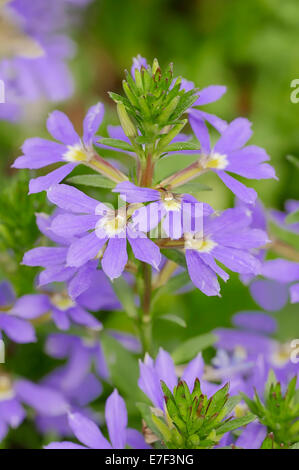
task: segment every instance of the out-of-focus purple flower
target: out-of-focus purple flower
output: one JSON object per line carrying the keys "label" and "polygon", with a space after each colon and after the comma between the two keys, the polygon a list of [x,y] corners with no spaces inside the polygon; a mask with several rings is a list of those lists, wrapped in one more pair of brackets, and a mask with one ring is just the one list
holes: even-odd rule
{"label": "out-of-focus purple flower", "polygon": [[252,146],[244,146],[252,135],[251,124],[246,118],[238,118],[231,122],[221,134],[220,138],[212,149],[208,129],[202,120],[191,114],[190,117],[190,123],[195,134],[201,144],[201,155],[200,162],[204,170],[210,170],[215,172],[229,189],[239,198],[244,201],[251,204],[255,202],[257,196],[256,192],[252,188],[248,188],[242,183],[232,177],[229,173],[234,173],[240,176],[250,179],[261,179],[276,178],[274,168],[267,163],[263,163],[270,158],[262,147]]}
{"label": "out-of-focus purple flower", "polygon": [[165,190],[159,190],[148,188],[139,187],[130,182],[126,181],[118,184],[113,190],[113,192],[119,192],[122,198],[131,203],[138,203],[150,202],[152,203],[142,207],[135,211],[132,218],[134,225],[144,232],[148,232],[155,228],[162,220],[162,226],[167,236],[172,239],[176,239],[181,238],[184,232],[192,229],[192,220],[194,221],[193,226],[195,230],[196,221],[198,226],[197,230],[201,229],[200,223],[203,215],[208,215],[213,212],[212,208],[207,204],[200,203],[197,199],[188,194],[175,194]]}
{"label": "out-of-focus purple flower", "polygon": [[28,139],[24,142],[22,148],[24,155],[17,158],[12,166],[15,168],[21,168],[38,169],[55,163],[62,162],[67,163],[44,176],[42,176],[31,180],[29,184],[29,193],[37,193],[47,189],[63,180],[79,163],[88,163],[94,154],[93,145],[94,137],[102,121],[104,114],[104,108],[102,104],[98,103],[90,108],[87,113],[83,123],[83,136],[81,140],[68,117],[62,111],[55,111],[50,114],[47,123],[47,128],[49,132],[59,143],[36,137]]}
{"label": "out-of-focus purple flower", "polygon": [[[147,354],[145,357],[143,362],[139,361],[140,374],[138,384],[141,389],[148,397],[154,405],[156,407],[164,411],[164,397],[160,381],[163,381],[172,392],[174,388],[178,383],[178,378],[176,372],[174,363],[169,353],[161,348],[160,349],[155,361]],[[186,367],[181,377],[187,384],[191,392],[193,389],[195,379],[199,379],[201,384],[201,389],[204,394],[212,395],[220,386],[206,381],[202,379],[204,371],[204,363],[201,354],[198,354]]]}
{"label": "out-of-focus purple flower", "polygon": [[258,422],[251,422],[242,430],[241,434],[234,443],[237,448],[250,449],[260,449],[261,446],[267,434],[267,428]]}
{"label": "out-of-focus purple flower", "polygon": [[26,414],[16,394],[13,383],[7,375],[0,373],[0,442],[4,439],[10,427],[11,428],[15,429],[21,424],[24,419]]}
{"label": "out-of-focus purple flower", "polygon": [[[252,396],[254,386],[258,391],[262,392],[270,369],[274,370],[277,378],[282,384],[287,384],[289,379],[296,373],[297,365],[293,364],[290,356],[291,348],[289,344],[281,344],[270,336],[277,330],[277,323],[275,319],[265,313],[251,311],[247,312],[241,312],[233,316],[233,323],[238,329],[220,328],[213,331],[218,338],[216,345],[217,348],[228,353],[225,366],[218,351],[218,361],[213,363],[224,370],[226,368],[231,375],[237,374],[242,376],[245,386],[243,391]],[[242,363],[249,365],[242,370]]]}
{"label": "out-of-focus purple flower", "polygon": [[[47,237],[59,245],[52,247],[40,247],[30,250],[24,255],[23,264],[30,266],[39,266],[46,269],[40,273],[38,280],[38,287],[42,287],[55,282],[66,282],[68,287],[68,293],[73,300],[79,297],[84,304],[87,300],[92,310],[112,310],[122,308],[113,290],[111,285],[103,271],[97,269],[98,265],[98,260],[91,260],[83,266],[78,268],[72,267],[68,267],[66,263],[67,257],[67,252],[70,244],[77,239],[76,237],[70,238],[66,238],[56,235],[51,229],[53,218],[58,213],[56,212],[50,217],[44,214],[37,214],[36,221],[41,232]],[[96,299],[96,304],[93,303],[93,299]]]}
{"label": "out-of-focus purple flower", "polygon": [[75,324],[97,330],[102,329],[102,324],[86,310],[97,311],[102,304],[101,291],[100,286],[93,286],[93,289],[89,288],[88,291],[80,296],[75,300],[71,299],[65,291],[50,291],[46,294],[31,294],[25,295],[16,301],[11,311],[11,313],[20,318],[31,320],[38,318],[46,314],[50,313],[53,321],[57,327],[62,330],[66,330],[70,328],[71,324]]}
{"label": "out-of-focus purple flower", "polygon": [[90,0],[53,0],[50,5],[47,0],[36,0],[32,3],[25,0],[13,0],[1,8],[1,15],[4,27],[3,34],[7,31],[14,35],[14,41],[4,40],[1,48],[0,79],[5,81],[6,101],[0,108],[0,119],[14,121],[24,117],[24,107],[30,103],[43,99],[53,101],[66,100],[73,92],[73,82],[71,74],[68,68],[67,61],[73,57],[75,48],[73,43],[66,34],[72,15],[69,10],[71,3],[75,7],[85,6]]}
{"label": "out-of-focus purple flower", "polygon": [[139,54],[135,57],[133,59],[133,64],[131,68],[131,73],[133,78],[134,78],[136,69],[140,70],[142,67],[147,68],[147,60]]}
{"label": "out-of-focus purple flower", "polygon": [[290,223],[286,220],[289,215],[299,210],[299,201],[297,200],[287,200],[285,203],[285,212],[277,210],[273,210],[269,211],[270,219],[271,219],[278,225],[284,229],[288,231],[290,231],[294,233],[299,234],[299,223]]}
{"label": "out-of-focus purple flower", "polygon": [[16,297],[12,287],[7,281],[0,282],[0,340],[1,338],[1,331],[5,333],[11,340],[17,343],[28,343],[35,342],[36,338],[34,329],[30,322],[24,319],[18,317],[18,315],[14,312],[14,308],[17,302],[22,301],[22,297],[16,301]]}
{"label": "out-of-focus purple flower", "polygon": [[299,303],[299,263],[293,262],[285,259],[277,258],[278,259],[268,260],[263,263],[260,274],[267,279],[259,279],[252,282],[250,286],[251,295],[258,304],[263,308],[270,311],[274,311],[279,310],[284,307],[290,297],[291,303]]}
{"label": "out-of-focus purple flower", "polygon": [[237,208],[224,211],[220,216],[213,215],[203,218],[203,232],[185,234],[185,244],[186,260],[189,274],[192,281],[202,292],[209,296],[215,295],[219,295],[220,287],[217,278],[218,274],[225,282],[230,276],[218,266],[215,259],[231,270],[243,274],[259,274],[260,270],[260,261],[252,254],[252,250],[266,244],[268,240],[267,235],[263,230],[250,228],[251,218],[250,212],[243,208]]}
{"label": "out-of-focus purple flower", "polygon": [[95,423],[91,420],[79,413],[70,413],[68,416],[69,425],[75,436],[83,445],[75,444],[71,442],[54,442],[45,447],[47,449],[76,449],[80,448],[99,449],[124,449],[127,444],[130,448],[143,449],[151,448],[146,444],[142,435],[137,431],[127,427],[127,412],[125,402],[116,389],[112,393],[108,398],[105,407],[105,415],[110,441],[105,438]]}
{"label": "out-of-focus purple flower", "polygon": [[127,239],[131,245],[134,256],[138,259],[149,264],[157,270],[161,260],[161,255],[158,246],[146,237],[145,233],[138,231],[128,219],[128,210],[124,207],[116,211],[94,199],[89,197],[75,188],[61,184],[50,187],[48,194],[48,199],[62,209],[71,212],[70,214],[58,216],[54,219],[51,228],[58,235],[63,234],[72,237],[80,234],[81,238],[71,243],[67,253],[67,266],[77,268],[84,265],[91,260],[100,256],[101,252],[108,241],[101,263],[103,271],[111,279],[119,277],[123,272],[128,260],[127,249]]}

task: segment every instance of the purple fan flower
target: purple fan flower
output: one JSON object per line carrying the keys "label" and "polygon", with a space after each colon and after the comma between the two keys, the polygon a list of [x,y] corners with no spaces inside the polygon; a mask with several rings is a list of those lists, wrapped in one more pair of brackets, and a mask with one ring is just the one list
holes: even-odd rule
{"label": "purple fan flower", "polygon": [[127,412],[125,402],[116,389],[108,398],[105,407],[105,415],[110,441],[105,438],[94,422],[79,413],[70,413],[68,416],[69,425],[75,436],[83,445],[75,444],[71,442],[54,442],[45,447],[47,449],[80,449],[84,448],[93,449],[124,449],[127,444],[130,448],[143,449],[151,448],[146,444],[142,435],[137,431],[127,427]]}
{"label": "purple fan flower", "polygon": [[18,317],[18,315],[14,312],[14,308],[18,302],[22,301],[23,297],[17,300],[15,294],[11,285],[8,282],[4,281],[0,283],[0,340],[1,338],[1,331],[5,333],[11,340],[17,343],[28,343],[35,342],[36,340],[35,332],[33,326],[26,320]]}
{"label": "purple fan flower", "polygon": [[173,239],[181,238],[184,232],[192,230],[201,231],[201,227],[202,215],[208,215],[213,212],[212,208],[207,204],[199,203],[193,196],[186,194],[175,194],[169,191],[138,187],[130,182],[121,182],[113,190],[113,192],[119,192],[122,198],[130,203],[137,203],[152,202],[135,211],[132,220],[135,226],[139,228],[141,231],[148,232],[155,228],[162,219],[162,226],[167,236]]}
{"label": "purple fan flower", "polygon": [[[148,355],[145,356],[144,362],[140,361],[139,365],[140,373],[138,384],[140,388],[156,407],[164,411],[164,397],[160,381],[164,381],[168,388],[172,391],[178,383],[178,378],[176,372],[174,363],[169,353],[161,348],[160,349],[155,361]],[[181,377],[187,384],[191,392],[193,389],[195,379],[199,379],[201,384],[201,388],[204,394],[212,395],[220,386],[208,382],[202,379],[204,371],[204,363],[201,354],[198,354],[186,367]]]}
{"label": "purple fan flower", "polygon": [[131,72],[133,79],[135,76],[135,71],[136,69],[140,70],[142,67],[147,68],[148,65],[147,62],[146,58],[142,57],[139,53],[136,58],[135,56],[133,59],[133,64],[131,68]]}
{"label": "purple fan flower", "polygon": [[25,295],[16,301],[11,311],[12,314],[20,318],[31,320],[38,318],[48,313],[50,313],[55,324],[60,330],[66,330],[70,328],[71,324],[75,324],[97,330],[102,330],[102,324],[86,310],[97,311],[102,304],[101,293],[99,286],[93,286],[93,289],[89,288],[85,294],[81,294],[76,300],[71,299],[65,291],[49,291],[48,294],[31,294]]}
{"label": "purple fan flower", "polygon": [[190,277],[195,286],[208,296],[219,295],[220,287],[217,278],[218,274],[225,282],[230,276],[217,265],[216,260],[231,270],[243,274],[259,274],[260,270],[260,261],[250,252],[254,249],[266,244],[268,240],[265,231],[250,228],[251,214],[243,208],[227,209],[219,216],[212,215],[203,219],[203,232],[185,234],[185,249],[187,266]]}
{"label": "purple fan flower", "polygon": [[3,440],[8,432],[9,428],[15,429],[21,424],[24,419],[26,414],[17,396],[15,391],[14,386],[10,379],[7,375],[0,373],[0,442]]}
{"label": "purple fan flower", "polygon": [[278,259],[268,260],[263,263],[260,274],[267,279],[259,279],[252,282],[250,286],[251,294],[256,302],[263,308],[270,311],[274,311],[279,310],[285,306],[290,296],[291,303],[299,303],[299,263],[293,262],[288,260],[277,258]]}
{"label": "purple fan flower", "polygon": [[192,114],[190,116],[190,123],[196,136],[201,144],[201,155],[200,162],[204,171],[210,170],[216,172],[227,187],[239,198],[245,202],[250,203],[254,203],[257,196],[256,192],[252,188],[248,188],[242,183],[232,177],[229,173],[234,173],[240,176],[250,179],[261,179],[276,178],[274,168],[265,162],[270,159],[265,150],[260,147],[254,146],[244,146],[252,135],[251,124],[247,119],[242,118],[238,118],[231,122],[222,133],[216,144],[212,149],[208,130],[205,123]]}
{"label": "purple fan flower", "polygon": [[[51,240],[58,244],[58,246],[52,247],[40,247],[30,250],[24,255],[23,264],[30,266],[40,266],[46,268],[38,277],[38,287],[42,287],[53,282],[66,282],[68,286],[68,291],[69,295],[73,300],[80,297],[84,303],[86,298],[89,302],[96,298],[97,300],[95,306],[90,310],[111,310],[120,309],[121,306],[115,294],[111,285],[103,271],[98,270],[98,260],[91,260],[83,266],[78,268],[66,266],[67,253],[69,246],[76,238],[68,238],[60,237],[51,230],[51,225],[54,218],[43,214],[37,214],[36,222],[39,228],[42,233]],[[53,216],[57,215],[56,211]]]}
{"label": "purple fan flower", "polygon": [[60,143],[38,138],[31,138],[26,140],[22,148],[24,155],[17,158],[13,165],[14,168],[21,168],[38,169],[55,163],[62,162],[67,163],[44,176],[42,176],[31,180],[29,184],[29,193],[37,193],[47,189],[63,180],[78,164],[83,163],[88,164],[94,153],[93,147],[94,137],[102,121],[104,114],[104,108],[102,104],[98,103],[90,108],[87,113],[83,123],[83,136],[81,140],[68,117],[60,111],[55,111],[50,114],[47,123],[47,128],[50,134]]}
{"label": "purple fan flower", "polygon": [[270,213],[270,217],[274,222],[285,230],[290,231],[294,233],[299,234],[299,223],[291,223],[291,224],[286,220],[289,215],[299,210],[299,201],[295,200],[287,200],[285,204],[285,212],[276,210],[271,210]]}
{"label": "purple fan flower", "polygon": [[[245,392],[252,396],[254,387],[259,391],[263,391],[266,380],[270,369],[273,369],[278,379],[282,384],[286,383],[297,371],[297,365],[292,363],[290,357],[291,348],[290,344],[282,344],[272,338],[271,335],[276,332],[277,326],[276,320],[265,313],[251,311],[247,312],[241,312],[233,316],[233,322],[237,329],[219,328],[213,331],[218,338],[216,345],[217,348],[227,352],[230,358],[231,372],[241,375],[246,385]],[[237,363],[241,366],[242,362],[249,366],[242,371],[242,368],[233,370]],[[219,363],[220,356],[218,356],[218,366],[223,368],[223,362]]]}
{"label": "purple fan flower", "polygon": [[[14,121],[25,117],[25,104],[40,101],[41,99],[53,101],[66,100],[73,92],[73,80],[66,62],[74,56],[74,44],[65,33],[73,15],[70,15],[69,8],[70,3],[77,7],[86,5],[88,0],[53,0],[50,5],[47,0],[36,0],[32,3],[25,0],[14,0],[1,7],[1,15],[4,19],[4,27],[3,35],[8,29],[8,35],[1,48],[3,58],[0,63],[0,79],[4,80],[6,87],[6,103],[0,105],[0,119],[6,119]],[[14,36],[14,41],[10,41],[9,34]]]}
{"label": "purple fan flower", "polygon": [[50,201],[71,214],[57,216],[52,223],[51,229],[58,235],[66,234],[71,237],[79,234],[81,238],[71,243],[67,253],[67,266],[78,268],[93,259],[100,257],[105,245],[107,244],[101,262],[103,271],[111,279],[119,277],[123,272],[128,261],[127,248],[127,239],[130,243],[134,256],[139,260],[149,264],[157,270],[161,260],[160,250],[144,233],[135,229],[129,218],[129,208],[122,207],[117,211],[109,208],[95,199],[89,197],[75,188],[61,184],[50,187],[48,197]]}

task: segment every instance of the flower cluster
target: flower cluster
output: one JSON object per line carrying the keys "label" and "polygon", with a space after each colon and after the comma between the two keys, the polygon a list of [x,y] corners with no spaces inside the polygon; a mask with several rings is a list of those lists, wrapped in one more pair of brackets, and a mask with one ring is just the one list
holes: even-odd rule
{"label": "flower cluster", "polygon": [[[217,328],[213,332],[187,340],[170,354],[156,344],[152,337],[154,323],[163,318],[157,308],[158,298],[169,290],[173,294],[195,287],[205,296],[220,296],[222,281],[228,282],[230,271],[239,274],[243,284],[249,284],[253,299],[267,311],[279,310],[287,301],[290,292],[291,302],[298,302],[299,259],[267,258],[268,247],[278,254],[282,247],[269,229],[272,222],[295,237],[298,233],[298,201],[288,201],[286,214],[272,212],[268,215],[258,199],[255,189],[244,184],[239,177],[249,180],[275,179],[276,175],[265,149],[247,143],[252,135],[251,124],[246,118],[238,118],[229,123],[201,108],[216,101],[225,93],[225,87],[217,85],[198,90],[193,83],[174,75],[172,65],[162,71],[156,58],[150,66],[145,59],[138,56],[123,82],[124,97],[111,92],[110,96],[116,104],[120,125],[103,129],[104,107],[101,102],[90,107],[83,121],[82,132],[77,132],[68,117],[62,111],[54,111],[48,116],[47,129],[53,140],[34,137],[27,139],[12,167],[33,171],[45,168],[42,176],[34,176],[29,183],[29,195],[46,192],[48,213],[37,213],[35,219],[41,235],[35,246],[24,254],[22,265],[40,268],[33,291],[17,297],[9,283],[0,283],[0,331],[14,343],[36,342],[40,327],[49,322],[51,330],[45,342],[46,353],[54,360],[63,361],[62,365],[47,372],[37,383],[0,371],[0,439],[6,435],[9,427],[19,426],[25,418],[25,406],[31,408],[37,428],[49,444],[48,434],[54,431],[60,440],[44,446],[48,449],[83,448],[96,449],[151,448],[150,444],[171,448],[212,448],[231,445],[244,448],[267,447],[269,434],[278,429],[283,419],[281,413],[271,414],[272,398],[259,399],[269,376],[273,379],[269,387],[277,396],[291,423],[298,417],[293,376],[297,374],[296,364],[290,360],[290,347],[273,338],[277,328],[277,321],[267,313],[256,311],[239,312],[233,318],[234,328]],[[208,203],[204,192],[207,188],[199,178],[208,172],[222,181],[236,197],[236,206],[219,212]],[[128,415],[123,395],[133,407],[143,394],[144,402],[137,405],[144,421],[143,434],[128,427]],[[282,442],[288,447],[297,442],[296,430],[290,434],[284,426],[284,432],[275,434],[275,446]],[[105,405],[105,420],[91,405],[107,388],[111,390]],[[127,315],[130,333],[115,329],[117,314],[121,319],[124,311]],[[167,158],[176,162],[169,174],[160,175],[159,166]],[[185,326],[183,319],[170,314],[163,319]],[[210,346],[214,347],[205,364],[201,351]],[[191,164],[183,165],[186,153],[191,160]],[[189,123],[192,134],[182,133]],[[19,6],[21,15],[21,1],[16,0],[11,7]],[[290,389],[291,398],[280,393]]]}

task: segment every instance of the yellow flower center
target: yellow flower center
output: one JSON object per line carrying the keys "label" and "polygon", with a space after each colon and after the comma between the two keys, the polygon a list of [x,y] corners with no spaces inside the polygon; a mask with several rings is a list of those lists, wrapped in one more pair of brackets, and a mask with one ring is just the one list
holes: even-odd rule
{"label": "yellow flower center", "polygon": [[174,194],[170,192],[167,192],[162,194],[162,203],[164,208],[168,211],[180,211],[181,207],[181,197],[178,195],[174,195]]}
{"label": "yellow flower center", "polygon": [[278,367],[282,367],[290,361],[290,357],[291,351],[290,345],[288,343],[286,344],[282,344],[278,346],[276,350],[272,353],[272,363]]}
{"label": "yellow flower center", "polygon": [[75,304],[69,296],[64,292],[65,293],[56,293],[52,296],[51,300],[54,305],[59,309],[63,311],[65,311],[74,306]]}
{"label": "yellow flower center", "polygon": [[127,218],[125,212],[122,211],[118,213],[114,212],[105,216],[100,220],[99,224],[100,228],[104,229],[108,237],[112,237],[115,235],[119,234],[125,230],[127,222]]}
{"label": "yellow flower center", "polygon": [[89,162],[92,157],[91,153],[80,144],[74,144],[76,145],[71,145],[67,146],[68,151],[63,154],[63,158],[65,161],[72,162]]}
{"label": "yellow flower center", "polygon": [[11,381],[7,375],[0,375],[0,401],[8,400],[14,397],[14,393]]}
{"label": "yellow flower center", "polygon": [[217,243],[207,237],[203,237],[203,235],[201,234],[196,234],[194,235],[187,233],[185,235],[185,249],[189,249],[204,253],[210,253],[217,244]]}
{"label": "yellow flower center", "polygon": [[207,169],[215,169],[222,170],[226,168],[228,164],[228,162],[227,155],[218,153],[219,152],[212,152],[208,155],[203,155],[201,158],[201,162],[203,167]]}
{"label": "yellow flower center", "polygon": [[246,404],[244,403],[240,403],[236,405],[234,409],[234,414],[236,418],[240,418],[244,416],[248,412],[248,408]]}

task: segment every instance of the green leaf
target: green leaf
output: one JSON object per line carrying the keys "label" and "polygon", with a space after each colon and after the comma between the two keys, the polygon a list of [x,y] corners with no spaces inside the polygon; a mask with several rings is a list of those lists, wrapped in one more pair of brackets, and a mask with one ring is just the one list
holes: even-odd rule
{"label": "green leaf", "polygon": [[103,138],[97,141],[100,144],[116,148],[131,152],[135,151],[134,150],[132,146],[128,143],[119,139],[107,138]]}
{"label": "green leaf", "polygon": [[179,345],[172,353],[172,358],[176,364],[180,364],[185,363],[194,358],[197,353],[212,345],[216,342],[217,338],[214,334],[210,333],[205,334],[201,335],[191,338],[184,342]]}
{"label": "green leaf", "polygon": [[299,442],[296,443],[289,447],[291,449],[299,449]]}
{"label": "green leaf", "polygon": [[230,396],[229,398],[225,405],[225,410],[227,415],[228,415],[233,411],[236,406],[241,400],[241,396],[240,395]]}
{"label": "green leaf", "polygon": [[123,277],[119,277],[111,283],[114,290],[124,309],[130,318],[137,318],[137,309],[135,303],[135,296],[133,291],[131,287]]}
{"label": "green leaf", "polygon": [[247,425],[256,419],[256,418],[255,414],[249,413],[241,418],[237,418],[229,421],[219,426],[216,432],[217,435],[221,435]]}
{"label": "green leaf", "polygon": [[178,142],[170,144],[162,151],[165,153],[176,151],[184,151],[184,150],[188,151],[193,150],[193,151],[200,150],[200,146],[198,143],[186,142]]}
{"label": "green leaf", "polygon": [[170,248],[168,249],[161,249],[161,253],[170,260],[173,261],[179,265],[186,268],[186,262],[184,254],[182,251],[179,251],[175,249]]}
{"label": "green leaf", "polygon": [[289,224],[298,223],[299,221],[299,209],[291,213],[286,217],[285,221]]}
{"label": "green leaf", "polygon": [[163,436],[160,431],[154,423],[152,417],[152,411],[149,405],[142,403],[138,402],[137,404],[136,402],[136,406],[139,410],[143,419],[147,425],[156,436],[161,440],[163,440]]}
{"label": "green leaf", "polygon": [[111,189],[115,187],[116,183],[103,176],[99,175],[78,175],[67,179],[67,183],[73,184],[76,185],[82,185],[87,186],[104,188]]}
{"label": "green leaf", "polygon": [[197,182],[194,180],[193,182],[187,183],[175,189],[175,192],[178,193],[195,193],[203,191],[211,191],[212,189],[210,186]]}
{"label": "green leaf", "polygon": [[299,158],[295,157],[292,155],[287,155],[286,157],[289,162],[290,162],[298,168],[299,168]]}
{"label": "green leaf", "polygon": [[169,321],[178,325],[184,328],[188,327],[187,326],[186,322],[180,317],[176,315],[172,314],[167,314],[159,317],[160,320],[164,320]]}

